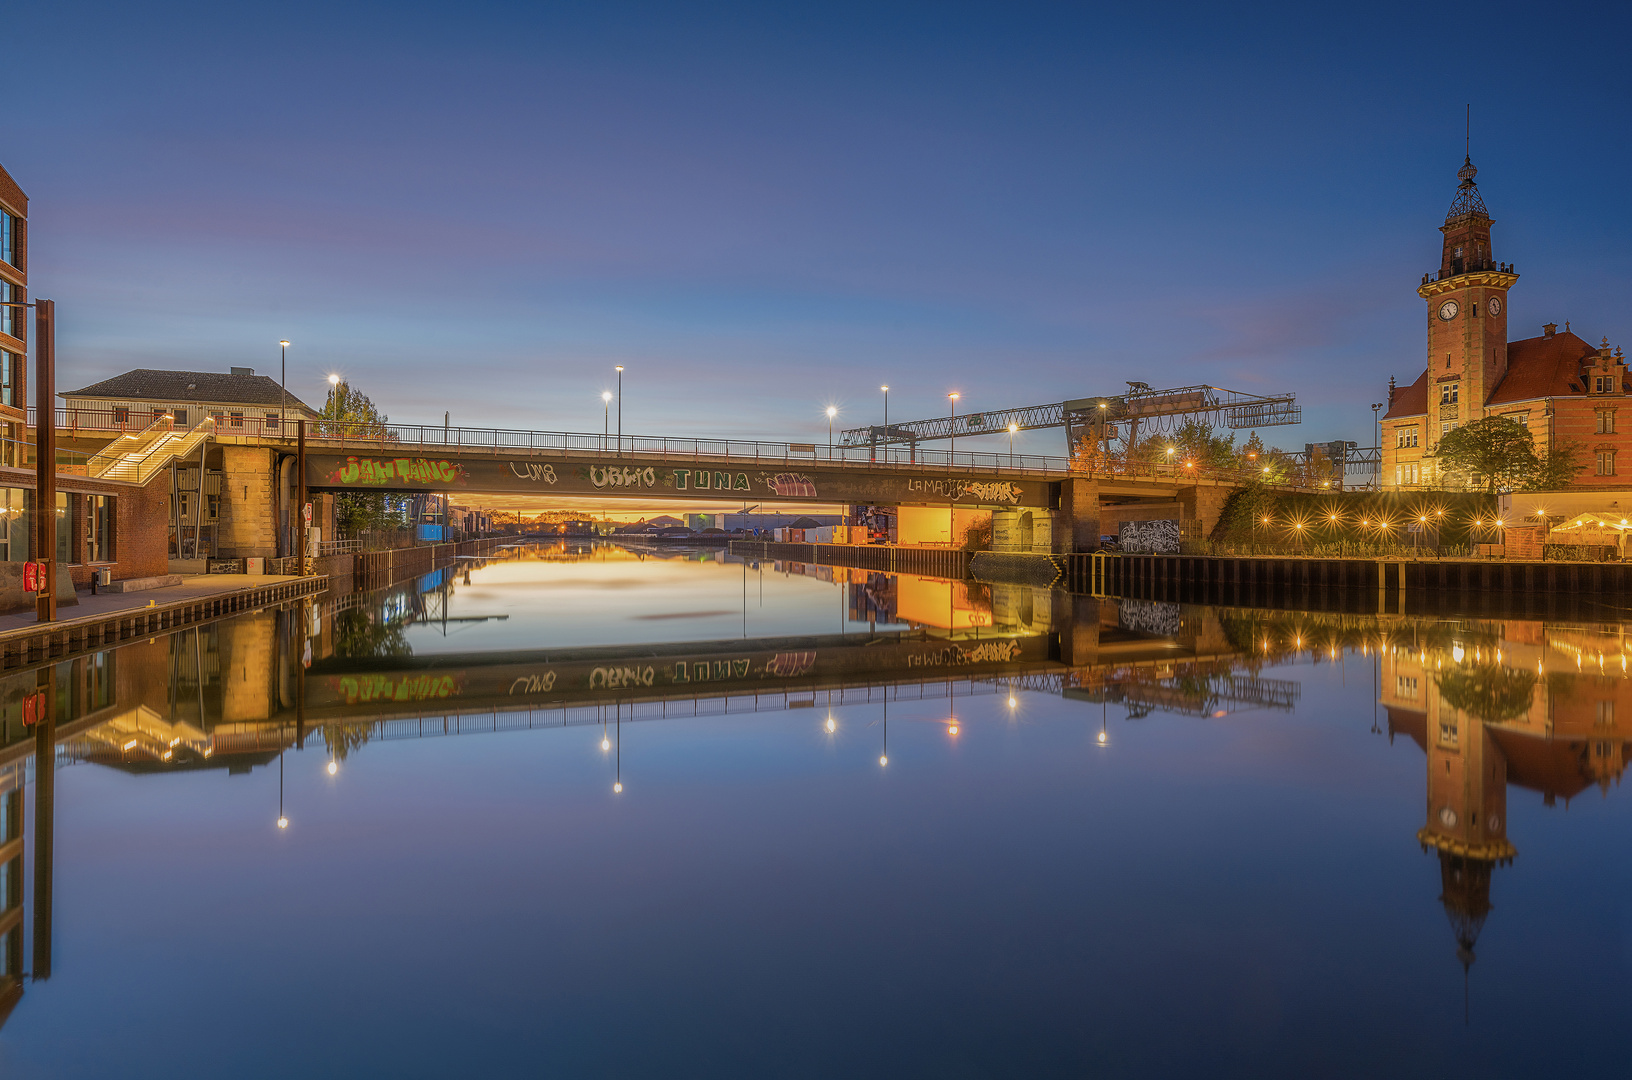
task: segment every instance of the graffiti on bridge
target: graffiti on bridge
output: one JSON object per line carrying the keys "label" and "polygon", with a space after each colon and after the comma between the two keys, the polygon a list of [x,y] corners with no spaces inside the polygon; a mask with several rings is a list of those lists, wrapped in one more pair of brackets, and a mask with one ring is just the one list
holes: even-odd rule
{"label": "graffiti on bridge", "polygon": [[345,462],[326,476],[329,483],[378,486],[400,481],[414,483],[452,484],[465,482],[466,471],[462,465],[446,460],[435,461],[423,458],[408,458],[384,459],[362,458],[353,455],[347,457]]}

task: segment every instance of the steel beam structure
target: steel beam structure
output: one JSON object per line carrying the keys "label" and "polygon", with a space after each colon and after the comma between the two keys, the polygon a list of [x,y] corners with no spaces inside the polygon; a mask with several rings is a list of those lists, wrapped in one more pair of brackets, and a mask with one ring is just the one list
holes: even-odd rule
{"label": "steel beam structure", "polygon": [[1111,424],[1128,424],[1132,430],[1140,422],[1164,418],[1207,419],[1231,429],[1277,426],[1300,423],[1302,414],[1294,395],[1258,395],[1203,385],[1158,389],[1132,381],[1125,394],[979,412],[888,425],[888,430],[876,426],[844,430],[839,445],[854,448],[894,442],[918,442],[974,435],[1001,435],[1011,430],[1031,430],[1066,427],[1072,440],[1080,430]]}

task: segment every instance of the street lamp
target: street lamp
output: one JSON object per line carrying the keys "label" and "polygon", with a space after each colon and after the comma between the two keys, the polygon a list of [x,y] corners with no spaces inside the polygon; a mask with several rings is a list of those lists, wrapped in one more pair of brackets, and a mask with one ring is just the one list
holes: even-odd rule
{"label": "street lamp", "polygon": [[617,449],[620,455],[622,451],[621,434],[621,411],[622,397],[621,392],[622,374],[624,370],[623,365],[616,365],[615,369],[617,373],[617,399],[619,402],[619,417],[618,432],[619,444]]}
{"label": "street lamp", "polygon": [[603,391],[601,396],[603,401],[603,440],[601,448],[604,453],[605,448],[605,443],[609,437],[609,423],[611,392],[607,391]]}
{"label": "street lamp", "polygon": [[285,431],[285,415],[287,404],[286,377],[286,357],[287,349],[290,343],[288,340],[280,340],[280,395],[279,434],[281,438]]}
{"label": "street lamp", "polygon": [[831,460],[831,452],[833,448],[833,422],[837,412],[836,407],[829,405],[825,410],[828,423],[829,445],[829,457]]}
{"label": "street lamp", "polygon": [[953,392],[948,395],[951,403],[951,426],[949,456],[949,465],[955,454],[956,412],[956,405],[961,395],[957,392]]}
{"label": "street lamp", "polygon": [[1014,440],[1014,436],[1018,429],[1017,423],[1011,421],[1008,428],[1010,447],[1010,464],[1012,469],[1014,462],[1014,450],[1013,446]]}

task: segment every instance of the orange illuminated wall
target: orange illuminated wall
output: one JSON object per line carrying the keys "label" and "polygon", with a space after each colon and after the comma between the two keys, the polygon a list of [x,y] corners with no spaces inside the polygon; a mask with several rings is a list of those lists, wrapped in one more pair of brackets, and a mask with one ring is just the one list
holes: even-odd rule
{"label": "orange illuminated wall", "polygon": [[971,601],[966,583],[900,574],[897,585],[897,618],[902,621],[946,629],[967,629],[992,625],[992,615],[988,606],[978,606]]}
{"label": "orange illuminated wall", "polygon": [[923,507],[901,506],[898,512],[898,529],[897,542],[904,545],[921,544],[949,544],[951,540],[952,514],[950,507]]}

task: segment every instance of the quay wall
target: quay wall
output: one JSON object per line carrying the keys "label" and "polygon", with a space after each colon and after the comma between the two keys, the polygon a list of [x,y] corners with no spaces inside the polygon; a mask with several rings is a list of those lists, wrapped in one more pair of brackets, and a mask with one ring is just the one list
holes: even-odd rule
{"label": "quay wall", "polygon": [[1067,588],[1096,595],[1227,606],[1289,607],[1362,613],[1426,614],[1531,613],[1540,615],[1576,613],[1632,595],[1632,563],[1591,563],[1464,559],[1400,560],[1164,555],[1097,555],[1085,553],[1065,556]]}

